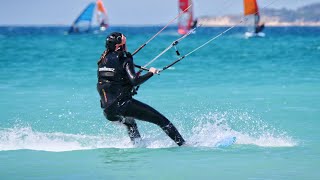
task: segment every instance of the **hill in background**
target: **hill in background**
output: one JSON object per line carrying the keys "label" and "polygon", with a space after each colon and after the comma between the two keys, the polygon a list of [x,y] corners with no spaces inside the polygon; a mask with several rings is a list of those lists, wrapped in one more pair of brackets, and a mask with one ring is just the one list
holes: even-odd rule
{"label": "hill in background", "polygon": [[[301,7],[295,10],[290,10],[285,8],[281,9],[277,9],[265,8],[260,10],[261,20],[263,22],[268,26],[320,26],[320,3],[313,4]],[[199,23],[201,23],[205,26],[230,26],[238,24],[243,18],[243,15],[225,15],[227,16],[211,17],[199,17]]]}

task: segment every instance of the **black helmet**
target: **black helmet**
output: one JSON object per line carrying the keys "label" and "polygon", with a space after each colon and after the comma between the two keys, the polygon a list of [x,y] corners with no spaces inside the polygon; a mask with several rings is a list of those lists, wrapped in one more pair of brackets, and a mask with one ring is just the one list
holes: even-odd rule
{"label": "black helmet", "polygon": [[111,34],[107,36],[106,41],[105,47],[109,50],[112,51],[126,51],[126,38],[122,33],[116,32],[115,32],[111,33]]}

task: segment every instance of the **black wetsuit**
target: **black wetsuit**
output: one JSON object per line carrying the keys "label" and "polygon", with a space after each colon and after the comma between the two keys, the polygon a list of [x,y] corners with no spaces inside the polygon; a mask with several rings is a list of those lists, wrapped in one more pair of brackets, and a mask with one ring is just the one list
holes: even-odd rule
{"label": "black wetsuit", "polygon": [[196,18],[193,22],[193,23],[191,27],[191,29],[193,29],[197,27],[198,20]]}
{"label": "black wetsuit", "polygon": [[257,25],[255,28],[255,33],[257,33],[262,32],[265,26],[264,24],[260,25]]}
{"label": "black wetsuit", "polygon": [[259,22],[260,24],[260,16],[259,15],[255,15],[254,19],[255,27],[255,31],[253,32],[257,33],[262,32],[265,26],[266,25],[262,24],[260,26]]}
{"label": "black wetsuit", "polygon": [[161,127],[167,135],[179,145],[184,144],[184,140],[178,131],[170,121],[160,113],[151,107],[143,103],[132,98],[132,91],[133,87],[141,84],[154,75],[150,72],[142,76],[137,76],[134,69],[133,58],[125,52],[110,51],[98,64],[98,78],[97,89],[101,98],[101,106],[104,110],[104,114],[107,119],[111,121],[118,121],[127,126],[129,135],[132,141],[135,138],[140,137],[134,118],[137,119],[153,123]]}

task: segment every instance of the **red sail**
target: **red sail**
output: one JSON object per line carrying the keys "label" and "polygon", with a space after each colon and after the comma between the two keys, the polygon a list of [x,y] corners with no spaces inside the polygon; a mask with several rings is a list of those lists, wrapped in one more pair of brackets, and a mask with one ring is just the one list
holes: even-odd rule
{"label": "red sail", "polygon": [[[180,16],[178,22],[178,33],[183,34],[185,34],[191,29],[193,21],[193,12],[192,7],[191,7]],[[190,0],[179,0],[179,13],[183,12],[186,9],[192,4],[192,1]]]}

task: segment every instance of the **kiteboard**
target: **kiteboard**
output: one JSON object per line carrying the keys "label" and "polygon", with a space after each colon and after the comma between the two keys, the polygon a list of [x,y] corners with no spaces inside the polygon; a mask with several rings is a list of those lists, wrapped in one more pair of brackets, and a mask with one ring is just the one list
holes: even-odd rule
{"label": "kiteboard", "polygon": [[226,137],[217,142],[214,146],[215,147],[220,148],[224,148],[229,147],[234,144],[235,144],[236,140],[236,137],[234,136],[230,136],[232,137]]}

